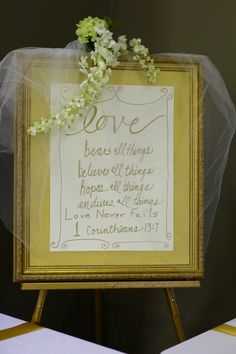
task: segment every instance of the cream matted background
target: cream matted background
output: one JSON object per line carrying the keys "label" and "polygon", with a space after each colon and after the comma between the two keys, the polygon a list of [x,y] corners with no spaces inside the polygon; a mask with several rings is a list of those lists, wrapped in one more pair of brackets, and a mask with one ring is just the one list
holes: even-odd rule
{"label": "cream matted background", "polygon": [[[222,73],[232,98],[236,104],[236,67],[235,63],[236,49],[236,26],[235,22],[236,6],[235,0],[206,0],[193,1],[179,0],[148,0],[141,2],[134,0],[92,0],[86,2],[71,0],[66,3],[54,0],[40,0],[36,2],[28,0],[21,2],[13,0],[1,5],[0,36],[1,40],[0,57],[5,56],[10,50],[25,46],[62,47],[68,42],[75,39],[74,32],[75,23],[86,16],[110,16],[121,23],[116,33],[126,33],[128,37],[140,36],[152,52],[181,52],[208,55]],[[190,337],[235,317],[236,309],[236,260],[235,253],[236,249],[235,218],[236,190],[235,181],[236,167],[236,144],[234,138],[222,187],[221,199],[216,216],[205,262],[205,278],[200,289],[187,289],[175,290],[186,334]],[[162,290],[124,290],[108,291],[103,294],[104,302],[104,344],[132,354],[153,354],[175,344],[177,340],[168,313],[167,304]],[[90,340],[94,339],[93,326],[92,293],[85,291],[81,293],[69,291],[49,294],[42,324]],[[1,285],[0,300],[0,311],[26,320],[30,318],[36,298],[36,293],[20,292],[18,284],[12,284],[12,262],[11,237],[2,226],[0,241],[0,281]],[[4,188],[4,179],[11,178],[11,170],[8,175],[0,176],[0,193],[8,193]],[[10,158],[0,162],[2,166],[11,164]]]}

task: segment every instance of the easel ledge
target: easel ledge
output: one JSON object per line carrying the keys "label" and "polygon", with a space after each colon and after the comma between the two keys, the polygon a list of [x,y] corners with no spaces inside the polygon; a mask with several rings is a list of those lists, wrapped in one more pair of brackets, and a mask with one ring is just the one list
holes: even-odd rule
{"label": "easel ledge", "polygon": [[21,290],[61,290],[90,289],[118,289],[141,288],[187,288],[200,287],[200,280],[186,280],[180,281],[135,281],[101,282],[55,282],[21,283]]}

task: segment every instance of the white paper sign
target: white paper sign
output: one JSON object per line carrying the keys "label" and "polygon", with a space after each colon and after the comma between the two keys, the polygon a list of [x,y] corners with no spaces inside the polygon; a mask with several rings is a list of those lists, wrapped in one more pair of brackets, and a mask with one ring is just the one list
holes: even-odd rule
{"label": "white paper sign", "polygon": [[[168,251],[173,250],[174,241],[173,228],[173,163],[174,87],[117,85],[109,85],[98,103],[91,107],[84,118],[80,118],[76,124],[69,130],[63,129],[51,133],[50,218],[50,251]],[[78,85],[52,84],[51,89],[51,113],[57,113],[65,103],[78,93]]]}

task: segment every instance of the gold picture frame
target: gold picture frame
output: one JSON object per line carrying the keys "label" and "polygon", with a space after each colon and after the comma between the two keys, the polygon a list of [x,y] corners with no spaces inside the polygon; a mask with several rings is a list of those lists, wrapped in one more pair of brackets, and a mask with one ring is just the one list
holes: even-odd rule
{"label": "gold picture frame", "polygon": [[[168,197],[172,206],[168,215],[173,215],[172,226],[173,240],[164,246],[170,249],[162,249],[154,247],[154,241],[144,242],[143,232],[151,231],[152,241],[163,220],[149,219],[150,215],[133,216],[140,227],[130,226],[129,231],[123,226],[132,221],[130,214],[123,224],[111,217],[111,222],[116,221],[109,232],[100,219],[94,221],[95,214],[80,212],[80,223],[73,219],[74,226],[85,225],[87,216],[92,226],[86,226],[91,240],[95,233],[101,246],[100,238],[96,232],[111,233],[107,237],[113,233],[116,241],[112,244],[115,249],[109,249],[110,241],[104,237],[104,249],[98,249],[97,243],[92,242],[95,249],[91,249],[87,238],[78,234],[64,241],[57,239],[53,241],[54,223],[58,216],[56,212],[58,202],[53,200],[57,190],[52,179],[57,167],[53,173],[52,136],[48,133],[32,137],[26,133],[28,127],[43,114],[49,114],[53,104],[54,94],[60,88],[66,85],[73,90],[77,88],[82,79],[79,72],[76,59],[72,57],[69,61],[45,56],[33,58],[29,56],[21,58],[25,74],[29,79],[24,82],[17,93],[15,135],[14,224],[14,280],[21,282],[59,281],[106,282],[127,281],[132,283],[136,281],[185,280],[199,280],[203,275],[203,144],[201,94],[201,69],[199,63],[175,57],[168,57],[155,60],[155,64],[160,70],[157,82],[153,84],[148,83],[144,71],[131,61],[122,61],[113,71],[109,84],[111,88],[124,87],[128,90],[123,97],[130,99],[129,105],[134,104],[133,87],[140,88],[137,105],[144,96],[143,92],[159,92],[165,94],[169,90],[172,102],[172,138],[168,149],[172,151],[172,159],[170,164],[163,159],[172,170],[172,195]],[[156,155],[152,166],[143,170],[141,158],[132,165],[132,156],[128,171],[132,170],[131,165],[145,175],[139,176],[139,181],[157,178],[158,172],[154,177]],[[119,237],[127,238],[128,232],[136,234],[139,229],[139,241],[122,249],[116,249]],[[84,250],[66,248],[72,239],[76,241],[86,239]],[[129,125],[124,119],[122,128],[131,130],[139,124],[136,110],[134,122]],[[117,212],[116,217],[122,217],[123,212],[114,202],[112,206]],[[154,143],[148,123],[147,133],[142,146],[147,144],[148,135]],[[66,207],[66,214],[63,208],[63,220],[73,220]],[[100,120],[99,129],[103,130],[108,120]],[[88,133],[87,143],[93,142],[94,136]],[[112,128],[118,130],[123,121],[119,120],[118,125]],[[160,180],[163,184],[167,178],[163,175]],[[165,106],[158,101],[160,111]],[[62,248],[54,250],[55,243]],[[88,170],[82,170],[81,174],[88,174]],[[112,215],[108,208],[105,215]],[[157,210],[154,217],[163,212]],[[87,203],[92,195],[88,193]],[[113,139],[109,152],[113,149]],[[68,175],[62,176],[68,180]],[[132,181],[134,186],[136,176]],[[139,213],[139,207],[134,211]],[[167,141],[163,138],[163,144]],[[149,121],[154,122],[156,118]]]}

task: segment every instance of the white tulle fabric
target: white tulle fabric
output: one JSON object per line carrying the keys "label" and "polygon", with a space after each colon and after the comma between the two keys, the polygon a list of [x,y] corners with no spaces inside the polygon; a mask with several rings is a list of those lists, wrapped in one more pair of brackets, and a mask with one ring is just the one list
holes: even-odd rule
{"label": "white tulle fabric", "polygon": [[[167,53],[154,55],[157,59],[162,56],[176,56],[190,62],[197,61],[202,65],[203,85],[203,93],[202,97],[204,128],[204,231],[205,245],[207,245],[210,236],[216,210],[220,195],[222,179],[228,156],[230,144],[235,131],[236,117],[235,109],[221,75],[210,59],[204,56],[196,55]],[[55,59],[63,59],[69,62],[75,57],[79,58],[86,48],[77,41],[68,44],[66,48],[62,49],[36,48],[27,48],[15,50],[9,53],[0,63],[0,169],[0,218],[8,229],[12,232],[13,207],[12,199],[13,183],[13,154],[14,132],[15,109],[18,90],[22,84],[30,81],[36,91],[39,89],[37,82],[33,82],[28,75],[24,71],[22,58],[30,56],[31,60],[37,59],[38,57],[49,56]],[[45,90],[45,95],[49,94]],[[39,92],[42,92],[41,87]]]}

